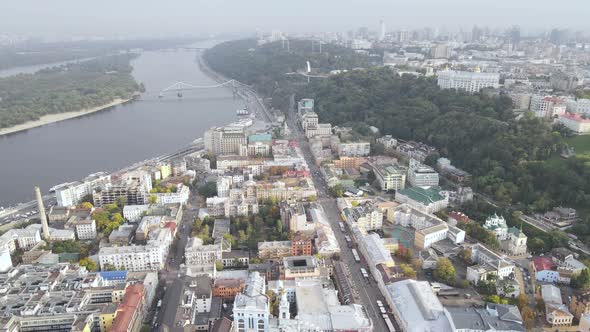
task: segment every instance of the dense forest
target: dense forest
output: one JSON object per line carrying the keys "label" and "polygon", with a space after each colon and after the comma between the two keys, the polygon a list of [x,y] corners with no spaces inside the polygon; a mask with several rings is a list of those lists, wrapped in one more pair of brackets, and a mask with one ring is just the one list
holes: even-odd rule
{"label": "dense forest", "polygon": [[564,128],[551,126],[547,121],[527,114],[517,121],[511,111],[511,100],[504,96],[472,95],[455,91],[438,89],[434,79],[418,78],[408,75],[401,77],[388,68],[376,68],[370,70],[350,72],[311,84],[300,90],[297,98],[307,97],[316,99],[316,110],[321,120],[336,125],[354,125],[358,127],[358,123],[379,128],[382,134],[391,134],[396,137],[421,141],[436,147],[442,156],[449,157],[456,166],[466,169],[475,176],[474,185],[478,191],[488,194],[500,203],[516,205],[524,211],[545,211],[557,205],[584,207],[590,203],[590,156],[579,155],[558,166],[545,162],[561,148],[564,139],[569,133]]}
{"label": "dense forest", "polygon": [[0,70],[16,67],[36,65],[102,56],[125,50],[130,50],[138,48],[148,50],[172,47],[194,41],[187,39],[171,39],[167,40],[153,39],[145,39],[143,40],[117,40],[95,41],[57,42],[50,43],[36,42],[29,42],[23,43],[13,46],[4,47],[0,48]]}
{"label": "dense forest", "polygon": [[136,55],[126,54],[98,58],[91,60],[42,70],[34,74],[22,74],[5,78],[0,78],[0,128],[9,127],[29,121],[39,119],[42,115],[75,111],[104,105],[118,98],[126,99],[142,88],[135,81],[131,74],[132,70],[130,60]]}
{"label": "dense forest", "polygon": [[307,83],[307,78],[295,73],[306,71],[306,63],[308,60],[314,73],[325,74],[333,70],[349,70],[359,67],[367,67],[372,64],[370,57],[355,52],[351,49],[329,44],[323,44],[321,54],[317,41],[312,47],[312,42],[308,40],[292,40],[288,42],[277,42],[269,43],[258,46],[255,39],[246,39],[222,43],[210,49],[205,53],[204,58],[211,68],[227,77],[231,77],[249,85],[253,85],[261,94],[272,98],[272,106],[276,108],[284,107],[288,102],[289,96],[297,90],[299,86]]}

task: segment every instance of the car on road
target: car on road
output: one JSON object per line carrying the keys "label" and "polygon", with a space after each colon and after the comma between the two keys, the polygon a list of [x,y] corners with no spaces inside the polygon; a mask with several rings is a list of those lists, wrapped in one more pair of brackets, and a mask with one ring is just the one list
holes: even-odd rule
{"label": "car on road", "polygon": [[387,312],[385,308],[381,306],[382,307],[379,307],[380,312],[383,314],[387,314]]}
{"label": "car on road", "polygon": [[383,307],[383,304],[381,300],[377,300],[376,302],[379,307]]}

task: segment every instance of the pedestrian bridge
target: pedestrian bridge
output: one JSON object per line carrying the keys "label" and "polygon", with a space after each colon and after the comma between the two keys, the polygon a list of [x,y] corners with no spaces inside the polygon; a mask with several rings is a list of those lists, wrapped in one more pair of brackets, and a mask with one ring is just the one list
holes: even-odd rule
{"label": "pedestrian bridge", "polygon": [[159,98],[163,98],[167,94],[171,93],[175,93],[178,97],[182,97],[183,92],[186,91],[205,89],[210,89],[224,87],[231,87],[235,94],[237,91],[238,82],[232,79],[221,83],[212,85],[195,85],[183,82],[177,82],[161,90],[159,94]]}

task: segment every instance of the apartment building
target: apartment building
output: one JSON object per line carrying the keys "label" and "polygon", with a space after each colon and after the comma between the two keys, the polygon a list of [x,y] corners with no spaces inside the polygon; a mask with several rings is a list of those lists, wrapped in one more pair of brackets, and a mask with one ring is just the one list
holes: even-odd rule
{"label": "apartment building", "polygon": [[437,80],[438,86],[442,89],[451,89],[462,90],[471,93],[476,93],[485,88],[499,88],[499,83],[500,75],[497,73],[484,73],[477,71],[474,72],[445,70],[437,72]]}
{"label": "apartment building", "polygon": [[114,267],[118,269],[133,271],[153,271],[163,269],[165,264],[166,259],[168,252],[168,245],[152,243],[145,245],[135,245],[108,247],[100,248],[98,256],[101,269],[105,269],[109,267]]}
{"label": "apartment building", "polygon": [[204,133],[204,146],[206,150],[218,155],[239,154],[241,146],[247,144],[247,138],[243,126],[227,126],[223,127],[211,128]]}
{"label": "apartment building", "polygon": [[213,265],[217,261],[221,262],[222,258],[222,249],[221,244],[216,244],[204,245],[202,240],[198,238],[190,238],[186,246],[185,253],[185,259],[186,265],[196,266],[200,266]]}
{"label": "apartment building", "polygon": [[396,165],[375,165],[371,164],[372,169],[379,184],[381,188],[381,190],[386,191],[394,190],[396,191],[405,189],[405,185],[406,179],[407,168],[402,166]]}
{"label": "apartment building", "polygon": [[73,206],[79,203],[86,195],[91,195],[93,190],[110,182],[110,175],[103,172],[99,172],[90,175],[80,182],[75,182],[62,187],[58,187],[55,191],[58,206],[65,207]]}
{"label": "apartment building", "polygon": [[439,175],[432,167],[425,165],[414,159],[411,159],[409,164],[408,173],[408,182],[414,187],[430,187],[439,185]]}

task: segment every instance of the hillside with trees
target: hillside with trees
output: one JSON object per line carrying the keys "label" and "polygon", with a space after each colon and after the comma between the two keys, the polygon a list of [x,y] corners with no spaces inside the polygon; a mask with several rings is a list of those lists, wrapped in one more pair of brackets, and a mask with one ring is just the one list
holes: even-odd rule
{"label": "hillside with trees", "polygon": [[528,114],[517,121],[511,111],[511,100],[504,96],[471,95],[455,91],[438,89],[434,79],[413,77],[408,75],[401,77],[388,68],[377,68],[368,70],[349,72],[307,85],[299,91],[297,98],[314,98],[316,111],[322,122],[328,122],[334,125],[350,125],[368,134],[368,126],[375,126],[384,134],[390,134],[401,139],[422,141],[437,148],[441,156],[449,157],[455,165],[474,174],[474,185],[478,191],[486,193],[500,203],[516,205],[524,211],[545,211],[557,205],[580,207],[590,205],[590,156],[580,155],[556,166],[546,161],[560,149],[568,133],[562,128],[552,128],[548,122]]}
{"label": "hillside with trees", "polygon": [[45,69],[33,74],[22,74],[5,78],[0,78],[0,128],[9,127],[29,121],[37,120],[43,115],[83,110],[107,104],[118,98],[125,99],[131,98],[135,92],[143,88],[135,82],[131,74],[132,70],[130,60],[136,55],[126,54],[122,55],[103,57],[83,62]]}
{"label": "hillside with trees", "polygon": [[299,86],[306,84],[307,78],[295,73],[299,71],[306,71],[306,61],[310,62],[311,68],[319,73],[326,74],[333,70],[349,70],[359,67],[366,68],[372,64],[371,59],[348,48],[330,44],[323,44],[321,54],[319,50],[319,44],[315,42],[312,50],[312,40],[290,40],[287,47],[287,42],[273,42],[258,46],[257,41],[253,39],[245,39],[221,43],[208,50],[204,55],[204,59],[211,68],[225,76],[253,86],[259,92],[268,97],[272,97],[272,106],[278,108],[287,104],[289,96],[296,91]]}

